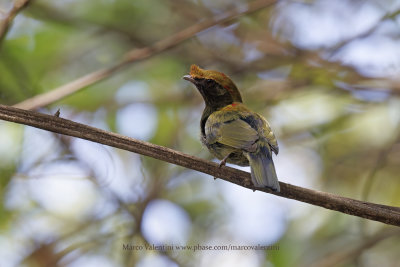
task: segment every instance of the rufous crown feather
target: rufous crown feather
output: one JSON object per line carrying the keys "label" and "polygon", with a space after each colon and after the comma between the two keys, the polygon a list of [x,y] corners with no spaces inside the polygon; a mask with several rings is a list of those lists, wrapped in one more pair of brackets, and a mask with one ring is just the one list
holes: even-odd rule
{"label": "rufous crown feather", "polygon": [[225,74],[218,71],[212,70],[205,70],[201,68],[194,64],[192,64],[190,70],[190,76],[193,78],[207,79],[211,79],[215,81],[222,86],[232,95],[234,102],[242,102],[242,99],[240,94],[236,86],[230,78],[226,75]]}

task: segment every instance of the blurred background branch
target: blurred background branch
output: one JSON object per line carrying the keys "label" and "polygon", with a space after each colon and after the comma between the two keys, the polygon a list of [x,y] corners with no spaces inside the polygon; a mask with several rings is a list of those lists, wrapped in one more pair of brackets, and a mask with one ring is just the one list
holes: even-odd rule
{"label": "blurred background branch", "polygon": [[13,20],[18,13],[22,10],[29,4],[30,0],[15,0],[12,3],[12,5],[11,9],[7,12],[2,13],[4,14],[0,14],[0,45],[6,35],[8,30],[11,25]]}
{"label": "blurred background branch", "polygon": [[322,259],[311,264],[306,265],[308,266],[317,267],[326,267],[335,266],[356,260],[361,254],[367,250],[383,241],[388,238],[399,239],[400,235],[400,229],[387,229],[379,232],[361,241],[356,245],[343,244],[342,248],[334,252],[324,256]]}
{"label": "blurred background branch", "polygon": [[209,28],[219,24],[228,22],[242,16],[259,10],[275,3],[275,0],[256,0],[244,6],[230,10],[213,18],[204,19],[204,20],[164,39],[157,42],[150,46],[138,49],[134,49],[124,54],[121,61],[118,62],[111,67],[93,72],[57,88],[51,90],[43,94],[32,97],[14,105],[16,107],[24,109],[35,109],[46,106],[87,87],[88,86],[108,77],[128,64],[142,60],[152,56],[179,44],[184,41]]}

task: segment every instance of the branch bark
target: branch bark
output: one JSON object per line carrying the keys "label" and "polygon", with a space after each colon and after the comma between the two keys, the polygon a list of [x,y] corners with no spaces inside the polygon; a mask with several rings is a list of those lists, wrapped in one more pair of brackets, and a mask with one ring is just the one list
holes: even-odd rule
{"label": "branch bark", "polygon": [[119,62],[108,68],[98,70],[94,72],[90,73],[71,82],[42,94],[32,97],[14,105],[14,107],[33,110],[48,105],[74,93],[81,90],[86,87],[109,77],[117,71],[130,64],[147,58],[173,47],[203,31],[213,26],[233,20],[239,17],[256,11],[274,4],[277,0],[256,0],[242,7],[232,9],[218,16],[204,20],[168,37],[157,42],[150,46],[138,49],[134,49],[126,53]]}
{"label": "branch bark", "polygon": [[225,166],[220,167],[217,163],[211,162],[192,156],[161,146],[138,140],[78,123],[58,117],[20,109],[3,105],[0,105],[0,119],[26,125],[61,134],[80,138],[147,156],[201,172],[214,176],[249,189],[261,191],[282,197],[296,200],[348,214],[393,225],[400,226],[400,208],[361,201],[332,194],[300,187],[286,183],[280,182],[281,192],[277,193],[265,188],[255,188],[247,183],[250,179],[250,174],[240,170]]}

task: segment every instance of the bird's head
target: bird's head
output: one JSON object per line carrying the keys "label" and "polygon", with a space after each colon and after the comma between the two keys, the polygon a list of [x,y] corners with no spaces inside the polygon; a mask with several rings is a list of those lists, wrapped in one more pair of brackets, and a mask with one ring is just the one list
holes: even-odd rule
{"label": "bird's head", "polygon": [[203,97],[205,104],[214,108],[219,108],[233,103],[234,102],[242,102],[241,96],[236,86],[228,76],[220,72],[212,70],[206,70],[202,69],[196,65],[192,65],[190,70],[190,74],[183,77],[183,79],[187,80],[193,83],[197,88]]}

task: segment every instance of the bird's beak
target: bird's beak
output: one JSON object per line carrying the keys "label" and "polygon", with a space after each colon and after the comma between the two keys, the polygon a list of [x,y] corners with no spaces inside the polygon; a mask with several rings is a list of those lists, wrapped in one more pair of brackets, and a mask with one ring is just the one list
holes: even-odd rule
{"label": "bird's beak", "polygon": [[182,77],[183,79],[189,81],[194,84],[196,84],[196,80],[190,75],[186,75]]}

